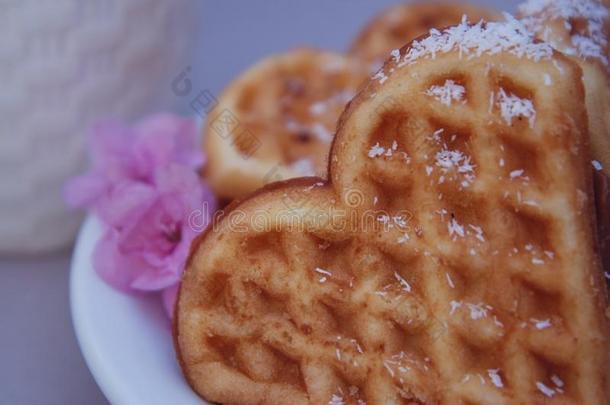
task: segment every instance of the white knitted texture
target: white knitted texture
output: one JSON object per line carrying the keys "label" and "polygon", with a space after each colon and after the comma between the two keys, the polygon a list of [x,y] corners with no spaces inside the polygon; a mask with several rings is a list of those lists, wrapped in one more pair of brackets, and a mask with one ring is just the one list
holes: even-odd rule
{"label": "white knitted texture", "polygon": [[145,114],[169,108],[175,100],[170,90],[171,80],[184,66],[195,15],[195,3],[188,0],[56,0],[51,2],[32,0],[0,1],[0,82],[2,86],[0,93],[0,254],[16,254],[37,253],[64,247],[72,240],[81,216],[66,209],[61,198],[61,186],[67,178],[85,169],[84,141],[87,128],[98,119],[108,117],[132,120]]}

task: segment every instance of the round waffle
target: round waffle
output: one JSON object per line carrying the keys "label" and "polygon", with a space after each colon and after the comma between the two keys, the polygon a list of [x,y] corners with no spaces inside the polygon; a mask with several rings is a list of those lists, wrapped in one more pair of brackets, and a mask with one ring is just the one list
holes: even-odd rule
{"label": "round waffle", "polygon": [[298,49],[288,53],[268,58],[255,65],[230,84],[218,100],[218,104],[211,113],[205,128],[205,148],[208,159],[206,175],[214,191],[223,198],[234,198],[242,196],[270,182],[302,176],[325,175],[327,170],[328,151],[333,138],[337,120],[346,103],[356,94],[357,88],[366,76],[359,66],[347,57],[334,53],[309,49]]}
{"label": "round waffle", "polygon": [[[511,18],[509,22],[455,26],[412,43],[393,56],[343,113],[331,151],[329,180],[303,179],[273,185],[236,204],[194,244],[176,305],[174,339],[182,370],[194,390],[207,400],[225,403],[279,404],[520,403],[609,403],[608,322],[604,315],[607,298],[593,236],[594,222],[587,121],[580,67],[544,43],[534,43],[521,24]],[[548,74],[554,85],[539,85]]]}
{"label": "round waffle", "polygon": [[578,62],[583,70],[583,78],[586,90],[586,98],[593,157],[600,162],[606,175],[610,175],[610,50],[608,39],[610,32],[610,9],[607,3],[597,0],[529,0],[519,7],[524,24],[540,38]]}
{"label": "round waffle", "polygon": [[466,4],[446,3],[422,3],[399,4],[387,9],[372,19],[358,35],[351,47],[350,53],[368,64],[375,72],[389,56],[391,51],[400,47],[418,37],[428,33],[431,28],[440,29],[452,25],[460,23],[465,15],[472,21],[485,20],[489,21],[498,19],[498,15],[490,10]]}
{"label": "round waffle", "polygon": [[605,269],[610,265],[610,219],[607,214],[609,208],[610,192],[608,185],[610,170],[610,73],[608,38],[610,31],[610,10],[607,2],[603,3],[598,0],[567,0],[551,1],[530,0],[519,6],[524,24],[540,38],[574,59],[583,68],[583,80],[585,85],[592,153],[594,159],[596,187],[595,191],[597,214],[598,237]]}

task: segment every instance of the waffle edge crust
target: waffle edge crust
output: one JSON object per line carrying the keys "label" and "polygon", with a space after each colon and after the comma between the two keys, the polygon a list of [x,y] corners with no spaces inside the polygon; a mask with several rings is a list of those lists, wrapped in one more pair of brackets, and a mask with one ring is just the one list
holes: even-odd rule
{"label": "waffle edge crust", "polygon": [[309,178],[273,184],[234,204],[193,246],[181,286],[174,316],[174,341],[180,365],[189,384],[205,400],[222,403],[265,404],[382,404],[419,403],[466,404],[609,403],[607,298],[596,246],[588,133],[581,68],[573,61],[522,34],[518,22],[462,24],[417,40],[397,51],[345,109],[331,150],[328,180]]}
{"label": "waffle edge crust", "polygon": [[392,49],[399,48],[406,43],[427,33],[433,28],[446,27],[460,23],[464,15],[468,16],[469,21],[478,21],[482,19],[486,21],[498,20],[501,16],[492,10],[463,3],[435,2],[430,3],[416,2],[414,3],[399,3],[383,11],[368,22],[364,28],[360,31],[351,45],[350,54],[372,66],[378,66],[383,63]]}

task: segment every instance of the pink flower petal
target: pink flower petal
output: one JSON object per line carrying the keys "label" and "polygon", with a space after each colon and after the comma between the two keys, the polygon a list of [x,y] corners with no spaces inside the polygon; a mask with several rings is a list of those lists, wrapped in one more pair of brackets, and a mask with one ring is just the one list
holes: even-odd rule
{"label": "pink flower petal", "polygon": [[122,255],[118,248],[117,242],[118,236],[118,232],[109,228],[97,243],[93,253],[92,261],[94,269],[103,280],[115,288],[127,292],[131,291],[131,283],[138,273],[144,270],[143,264],[135,257],[129,257]]}
{"label": "pink flower petal", "polygon": [[137,290],[148,291],[157,291],[162,290],[178,282],[179,276],[173,272],[165,272],[149,271],[147,272],[142,272],[136,276],[130,284],[130,287]]}
{"label": "pink flower petal", "polygon": [[140,176],[135,170],[132,157],[132,145],[135,139],[133,130],[117,122],[107,121],[94,125],[91,130],[89,140],[89,148],[92,164],[92,169],[97,172],[104,174],[109,180],[136,179]]}
{"label": "pink flower petal", "polygon": [[159,114],[148,118],[131,127],[115,122],[103,122],[92,128],[89,143],[92,165],[90,173],[72,180],[65,185],[64,194],[67,203],[73,206],[91,208],[108,228],[95,247],[92,259],[95,270],[106,282],[118,289],[129,292],[144,291],[160,291],[166,311],[170,314],[192,240],[209,222],[215,208],[215,196],[194,171],[203,163],[203,154],[197,144],[197,129],[193,120],[166,114]]}
{"label": "pink flower petal", "polygon": [[155,183],[160,193],[168,193],[181,196],[180,197],[189,208],[193,209],[200,205],[203,197],[203,184],[201,180],[195,172],[183,166],[175,165],[170,165],[166,170],[158,170],[155,176]]}
{"label": "pink flower petal", "polygon": [[128,224],[138,220],[149,206],[153,204],[158,194],[153,186],[142,183],[125,181],[118,184],[99,198],[95,211],[99,215],[100,219],[112,227],[121,228]]}
{"label": "pink flower petal", "polygon": [[203,164],[203,157],[201,151],[197,144],[198,130],[194,119],[187,119],[169,114],[158,114],[138,123],[135,129],[138,133],[156,138],[160,136],[165,136],[169,135],[172,141],[172,162],[180,164],[192,168],[197,168]]}
{"label": "pink flower petal", "polygon": [[73,208],[86,208],[92,206],[95,202],[104,192],[108,186],[108,184],[104,178],[104,177],[94,173],[92,173],[72,178],[64,185],[62,193],[63,194],[63,198],[67,205]]}

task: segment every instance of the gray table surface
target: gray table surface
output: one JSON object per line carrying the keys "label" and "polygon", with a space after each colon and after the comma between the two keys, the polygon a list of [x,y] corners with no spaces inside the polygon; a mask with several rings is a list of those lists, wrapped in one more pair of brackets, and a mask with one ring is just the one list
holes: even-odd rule
{"label": "gray table surface", "polygon": [[[3,314],[0,334],[0,404],[43,404],[48,405],[85,404],[94,405],[107,403],[88,370],[77,345],[70,316],[68,287],[70,252],[66,251],[34,258],[0,258],[0,310]],[[310,45],[343,51],[361,25],[374,13],[394,1],[339,0],[281,1],[207,1],[202,2],[201,24],[193,65],[193,85],[218,94],[230,79],[262,56],[301,45]],[[497,1],[475,1],[514,12],[516,1]],[[177,100],[177,109],[185,113],[189,111],[188,99]]]}

